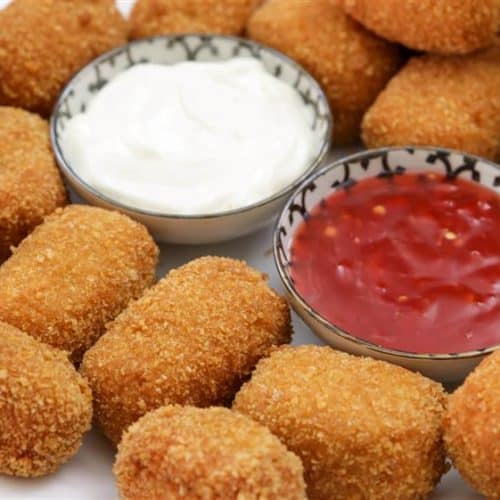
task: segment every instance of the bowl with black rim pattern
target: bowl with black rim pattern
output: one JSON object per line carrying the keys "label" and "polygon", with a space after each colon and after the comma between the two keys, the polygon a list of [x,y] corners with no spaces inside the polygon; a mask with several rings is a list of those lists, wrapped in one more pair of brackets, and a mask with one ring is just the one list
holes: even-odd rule
{"label": "bowl with black rim pattern", "polygon": [[[81,69],[65,87],[56,104],[51,117],[51,141],[57,162],[67,181],[77,194],[91,204],[120,211],[146,225],[158,240],[176,243],[197,244],[218,242],[238,237],[255,231],[274,220],[290,193],[312,172],[324,162],[331,144],[333,121],[326,96],[314,78],[295,62],[279,52],[250,40],[231,36],[197,34],[167,35],[136,40],[102,55]],[[69,119],[84,111],[95,94],[116,76],[134,65],[148,62],[169,65],[187,61],[225,61],[236,57],[248,57],[260,60],[267,71],[294,89],[300,97],[306,110],[315,138],[316,148],[311,161],[304,166],[302,174],[278,192],[258,202],[237,209],[214,213],[190,215],[161,213],[125,205],[98,191],[78,175],[68,159],[61,136]]]}
{"label": "bowl with black rim pattern", "polygon": [[495,350],[500,349],[500,345],[486,345],[478,349],[466,352],[451,352],[444,354],[413,352],[407,352],[378,345],[351,334],[333,323],[317,312],[298,291],[295,286],[291,271],[292,262],[291,248],[295,233],[310,213],[321,201],[339,189],[363,179],[378,176],[390,176],[403,173],[407,171],[418,172],[418,169],[440,173],[449,178],[460,178],[475,182],[498,193],[500,192],[500,166],[490,161],[448,149],[428,147],[394,147],[365,151],[339,160],[310,175],[291,196],[282,211],[275,227],[273,246],[275,263],[292,307],[316,335],[334,348],[354,354],[368,356],[403,366],[445,383],[458,383],[486,356]]}

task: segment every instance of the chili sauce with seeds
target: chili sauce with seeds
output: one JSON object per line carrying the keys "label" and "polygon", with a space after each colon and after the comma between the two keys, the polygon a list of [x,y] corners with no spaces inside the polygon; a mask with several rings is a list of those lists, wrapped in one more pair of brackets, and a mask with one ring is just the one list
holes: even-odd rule
{"label": "chili sauce with seeds", "polygon": [[432,171],[366,179],[332,194],[315,207],[308,218],[297,230],[291,249],[291,275],[297,290],[316,312],[350,334],[381,346],[414,353],[455,353],[500,345],[500,198],[495,192],[463,179],[449,179]]}

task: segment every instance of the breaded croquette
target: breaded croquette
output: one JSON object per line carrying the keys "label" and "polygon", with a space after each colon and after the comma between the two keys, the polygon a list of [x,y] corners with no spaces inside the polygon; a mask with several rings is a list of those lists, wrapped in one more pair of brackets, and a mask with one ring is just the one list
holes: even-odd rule
{"label": "breaded croquette", "polygon": [[500,499],[500,351],[496,351],[480,363],[473,373],[469,375],[464,384],[450,396],[447,412],[444,421],[445,442],[448,454],[461,475],[477,490],[490,499]]}
{"label": "breaded croquette", "polygon": [[131,37],[136,38],[186,32],[238,35],[242,32],[251,13],[261,0],[137,0],[130,15],[131,27]]}
{"label": "breaded croquette", "polygon": [[363,114],[372,103],[388,81],[397,71],[402,61],[399,48],[373,35],[347,16],[340,8],[334,6],[330,0],[267,0],[251,17],[247,27],[250,37],[283,52],[297,61],[317,79],[327,94],[334,118],[334,142],[339,145],[352,143],[359,139],[360,125]]}
{"label": "breaded croquette", "polygon": [[92,403],[91,392],[85,380],[78,374],[65,353],[42,343],[15,328],[0,321],[0,474],[30,477],[44,475],[53,472],[76,453],[81,444],[83,434],[90,429],[92,414]]}
{"label": "breaded croquette", "polygon": [[265,277],[242,262],[227,258],[203,257],[169,272],[167,276],[124,311],[109,327],[105,335],[86,353],[80,371],[88,379],[94,394],[94,408],[97,420],[106,435],[117,444],[126,428],[147,412],[167,404],[182,404],[203,407],[230,403],[234,395],[261,357],[266,356],[274,346],[289,342],[291,335],[290,313],[287,303],[268,287]]}
{"label": "breaded croquette", "polygon": [[398,75],[394,77],[363,118],[362,134],[365,144],[369,147],[412,145],[426,145],[453,148],[495,160],[500,159],[500,46],[468,56],[447,57],[432,55],[425,55],[411,59]]}
{"label": "breaded croquette", "polygon": [[348,14],[372,31],[384,38],[417,50],[445,54],[465,54],[492,45],[496,34],[500,28],[500,0],[331,0],[343,7]]}
{"label": "breaded croquette", "polygon": [[10,247],[16,245],[42,221],[44,217],[65,204],[67,200],[65,190],[51,151],[49,141],[49,125],[38,116],[19,109],[0,106],[0,263],[10,255]]}
{"label": "breaded croquette", "polygon": [[201,408],[174,406],[167,406],[148,413],[127,429],[119,446],[114,470],[122,500],[174,500],[178,499],[201,500],[211,499],[230,500],[271,500],[275,499],[306,500],[302,465],[297,456],[290,452],[268,429],[245,416],[224,408]]}
{"label": "breaded croquette", "polygon": [[154,279],[158,250],[147,230],[140,224],[119,213],[88,206],[71,205],[63,209],[59,209],[22,241],[11,257],[0,268],[0,319],[26,332],[39,340],[69,352],[75,362],[79,361],[84,351],[90,347],[104,331],[106,324],[125,308],[131,299],[138,298]]}
{"label": "breaded croquette", "polygon": [[373,500],[424,498],[435,486],[445,469],[441,426],[445,403],[445,392],[439,384],[400,367],[368,358],[360,358],[332,350],[328,347],[302,346],[277,349],[270,357],[259,362],[251,378],[237,394],[233,408],[267,426],[288,448],[299,456],[303,462],[309,500],[320,500],[366,498]]}
{"label": "breaded croquette", "polygon": [[53,105],[64,85],[77,70],[101,53],[126,42],[128,33],[128,25],[119,13],[113,0],[13,0],[13,2],[0,12],[0,104],[19,107],[34,111],[46,116],[50,114]]}

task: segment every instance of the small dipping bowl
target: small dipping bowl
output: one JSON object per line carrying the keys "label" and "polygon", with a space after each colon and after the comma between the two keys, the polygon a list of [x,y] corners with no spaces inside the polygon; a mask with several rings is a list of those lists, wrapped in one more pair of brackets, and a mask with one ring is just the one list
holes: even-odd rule
{"label": "small dipping bowl", "polygon": [[[329,151],[332,135],[332,118],[327,99],[317,82],[299,65],[281,53],[250,40],[227,36],[188,34],[184,35],[161,36],[136,40],[102,55],[81,69],[65,87],[54,108],[50,125],[52,145],[57,162],[69,184],[82,198],[91,204],[120,211],[146,225],[156,239],[167,242],[185,244],[201,244],[218,242],[231,239],[251,233],[270,223],[277,215],[289,195],[314,171],[321,165]],[[311,163],[304,165],[303,174],[280,191],[258,202],[237,209],[200,215],[180,215],[156,212],[125,205],[100,192],[83,180],[73,168],[67,157],[63,142],[60,138],[66,124],[72,117],[84,111],[94,95],[112,79],[132,66],[141,63],[152,63],[170,65],[186,61],[223,61],[238,57],[248,57],[260,60],[268,72],[289,85],[299,94],[310,118],[310,125],[316,137],[318,146]]]}
{"label": "small dipping bowl", "polygon": [[483,159],[451,150],[423,147],[403,147],[370,150],[347,157],[323,168],[306,179],[290,198],[284,208],[275,227],[273,248],[275,261],[281,279],[285,287],[288,298],[293,308],[314,333],[334,348],[354,354],[368,356],[400,365],[442,382],[453,384],[463,380],[470,371],[487,355],[500,347],[500,345],[489,345],[473,351],[443,354],[412,352],[406,352],[378,345],[353,335],[337,326],[317,312],[297,290],[291,275],[291,248],[297,230],[310,213],[320,202],[348,183],[372,177],[396,174],[407,172],[431,171],[472,181],[496,192],[500,192],[500,166]]}

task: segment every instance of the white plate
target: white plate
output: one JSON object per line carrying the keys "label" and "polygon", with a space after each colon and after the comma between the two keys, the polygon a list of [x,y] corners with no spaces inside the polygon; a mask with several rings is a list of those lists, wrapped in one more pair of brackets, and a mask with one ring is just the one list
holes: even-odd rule
{"label": "white plate", "polygon": [[[115,450],[98,431],[94,430],[86,436],[83,445],[78,454],[55,474],[41,479],[25,479],[0,477],[0,500],[112,500],[118,498],[112,471]],[[235,241],[217,245],[201,246],[182,246],[162,245],[158,276],[162,277],[171,268],[177,267],[192,259],[204,255],[212,255],[227,256],[246,260],[250,265],[268,273],[272,287],[283,293],[282,287],[274,265],[271,249],[272,228],[270,227],[258,233]],[[445,476],[433,495],[431,500],[476,500],[484,498],[471,490],[453,469]],[[294,314],[294,344],[322,344]],[[128,12],[134,0],[116,0],[122,12]],[[0,9],[9,4],[10,0],[0,0]],[[335,156],[340,156],[354,151],[336,151]]]}

